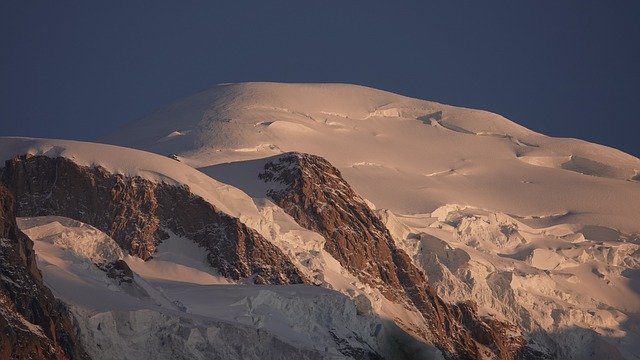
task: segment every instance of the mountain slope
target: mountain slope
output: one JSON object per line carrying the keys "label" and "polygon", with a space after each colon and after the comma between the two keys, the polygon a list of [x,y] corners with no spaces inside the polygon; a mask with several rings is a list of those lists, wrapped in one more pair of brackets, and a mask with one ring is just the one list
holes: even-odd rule
{"label": "mountain slope", "polygon": [[483,353],[482,346],[488,347],[490,356],[502,359],[523,358],[536,358],[540,356],[524,346],[525,342],[516,329],[504,323],[480,318],[474,304],[461,303],[457,305],[446,304],[427,283],[424,275],[412,263],[408,255],[396,246],[388,230],[376,215],[342,178],[338,170],[322,158],[306,154],[289,153],[267,162],[258,177],[274,188],[267,190],[267,195],[304,227],[322,234],[326,238],[325,249],[362,281],[380,290],[385,297],[395,303],[411,303],[425,319],[428,336],[435,339],[435,343],[445,351],[459,352],[471,358],[481,358]]}
{"label": "mountain slope", "polygon": [[[7,138],[4,157],[9,158],[0,172],[0,178],[17,196],[19,213],[23,216],[57,215],[69,217],[90,223],[114,237],[118,246],[130,254],[151,261],[161,244],[174,234],[191,240],[207,251],[207,262],[221,275],[232,281],[247,280],[258,283],[292,284],[307,281],[302,273],[312,273],[317,284],[339,289],[354,299],[355,308],[365,314],[399,316],[401,326],[437,346],[447,358],[458,359],[476,358],[483,353],[501,359],[520,358],[518,354],[525,341],[517,335],[502,341],[502,336],[513,331],[508,325],[497,322],[489,323],[494,329],[488,332],[489,325],[478,318],[471,306],[464,305],[449,307],[425,286],[423,276],[411,264],[408,256],[395,248],[388,232],[358,196],[354,194],[331,165],[320,159],[304,165],[305,172],[312,163],[324,165],[315,176],[337,178],[336,187],[346,188],[351,196],[344,199],[343,206],[358,206],[364,211],[366,224],[377,224],[369,242],[353,236],[349,241],[359,249],[378,242],[382,254],[393,255],[394,268],[385,266],[386,258],[365,258],[381,271],[365,276],[359,264],[340,256],[349,250],[331,238],[327,228],[306,227],[324,237],[325,250],[311,250],[300,259],[300,251],[285,251],[293,245],[282,240],[281,228],[271,225],[272,239],[281,239],[272,243],[240,221],[220,211],[190,191],[190,182],[180,183],[178,176],[189,181],[204,175],[169,158],[104,145],[50,140]],[[126,154],[129,162],[134,158],[148,169],[135,173],[119,164],[116,156],[99,158],[100,149],[114,149],[116,153]],[[108,277],[125,276],[132,279],[134,273],[123,263],[96,264],[107,272]],[[220,202],[225,209],[233,209],[236,204],[215,193],[203,193]],[[79,303],[76,295],[66,299],[80,307],[101,308],[105,305]],[[63,276],[53,289],[64,293],[65,282],[78,282]],[[253,201],[236,188],[234,199],[241,198],[245,204]],[[165,163],[182,166],[184,173],[172,175],[173,169]],[[244,214],[246,220],[260,225],[269,219],[251,219],[251,214]],[[412,310],[421,313],[425,320],[411,319]],[[195,185],[212,189],[205,177]],[[471,328],[484,329],[480,337],[470,332]],[[346,218],[334,226],[348,227],[350,222]],[[262,211],[270,205],[262,206],[252,216],[263,216]],[[389,283],[389,270],[396,282]],[[154,174],[149,180],[142,177],[147,173]],[[137,287],[136,293],[145,293],[144,288]],[[347,340],[338,336],[334,341],[343,342]],[[182,304],[189,303],[189,299],[179,299]],[[367,285],[375,286],[367,291]],[[406,300],[413,302],[412,308]]]}
{"label": "mountain slope", "polygon": [[[20,220],[20,227],[37,241],[35,249],[49,285],[73,310],[89,353],[101,358],[101,347],[113,349],[109,357],[186,356],[271,357],[280,350],[301,358],[362,358],[419,356],[451,359],[484,358],[490,359],[543,358],[565,359],[634,358],[638,356],[640,217],[640,160],[616,150],[572,139],[557,139],[538,134],[489,112],[453,107],[353,85],[249,83],[221,85],[174,103],[105,137],[102,141],[153,151],[157,154],[117,146],[64,140],[0,138],[0,158],[6,161],[0,176],[16,195],[21,215],[46,217]],[[252,346],[218,334],[237,333],[261,344]],[[88,297],[69,290],[69,284],[87,284]],[[160,328],[159,337],[150,334],[152,328]],[[252,283],[285,285],[259,287]]]}
{"label": "mountain slope", "polygon": [[[65,215],[76,219],[23,220],[20,225],[35,239],[42,238],[36,249],[49,276],[47,282],[66,303],[74,307],[74,315],[81,325],[81,334],[92,355],[101,354],[104,350],[94,348],[94,340],[103,346],[130,349],[125,335],[118,332],[106,334],[95,332],[92,318],[97,310],[105,313],[99,316],[109,323],[122,324],[119,311],[129,311],[126,316],[145,324],[132,333],[141,343],[165,340],[148,336],[149,326],[166,328],[170,334],[176,322],[181,323],[185,312],[194,312],[214,320],[192,323],[200,332],[220,331],[219,320],[236,322],[243,328],[240,333],[262,328],[262,319],[275,311],[287,313],[273,318],[273,335],[265,338],[274,344],[240,346],[242,351],[221,356],[258,358],[283,351],[313,358],[376,358],[378,352],[392,358],[403,358],[406,348],[433,353],[438,351],[406,334],[393,323],[378,316],[349,297],[315,287],[306,290],[294,288],[274,288],[266,292],[242,283],[266,283],[287,284],[303,282],[310,267],[324,279],[318,284],[343,284],[355,298],[360,293],[350,276],[327,253],[315,251],[315,245],[305,253],[313,255],[313,263],[301,264],[299,247],[285,241],[299,237],[322,238],[283,219],[267,218],[247,195],[232,187],[220,183],[191,168],[167,157],[106,145],[42,139],[2,138],[0,142],[5,165],[0,171],[0,177],[16,195],[22,216]],[[176,338],[176,343],[168,348],[145,348],[148,356],[165,358],[175,351],[190,354],[184,339]],[[194,356],[208,356],[219,352],[213,350],[224,337],[208,336]],[[303,341],[286,327],[309,326],[308,332],[321,334],[322,341]],[[104,234],[95,236],[97,230],[79,231],[78,219],[84,220],[114,235],[117,241]],[[111,260],[129,252],[126,264],[119,260],[103,264],[90,256],[97,248]],[[295,317],[297,311],[314,314],[320,323],[307,323]],[[253,303],[256,298],[267,302],[253,320]],[[327,319],[324,311],[331,308],[346,317],[346,323],[337,314],[335,320]],[[236,311],[237,302],[247,302],[249,315]],[[155,284],[151,287],[134,280],[139,274]],[[217,206],[241,215],[244,222],[220,210]],[[268,239],[244,223],[257,225]],[[117,352],[108,354],[125,359],[130,355]],[[174,248],[169,255],[160,249],[166,246]],[[106,240],[112,244],[108,246],[94,245]],[[327,269],[326,273],[318,273],[317,265]],[[228,341],[230,347],[239,346],[236,340]],[[211,302],[215,297],[224,302],[217,305]],[[237,297],[221,296],[237,292]],[[51,248],[50,242],[63,249]],[[175,238],[182,239],[176,248]],[[284,345],[274,339],[284,339]]]}
{"label": "mountain slope", "polygon": [[640,354],[634,329],[638,326],[638,254],[640,243],[640,160],[617,150],[579,140],[554,138],[530,131],[498,115],[482,111],[449,106],[359,86],[340,84],[301,84],[247,83],[220,85],[174,103],[103,137],[101,141],[145,149],[170,156],[240,189],[261,203],[271,186],[258,178],[268,160],[290,151],[320,155],[336,167],[347,182],[383,220],[399,248],[404,249],[442,297],[451,302],[471,298],[479,304],[479,312],[521,325],[531,342],[556,358],[599,358],[605,353],[611,357],[633,358]]}

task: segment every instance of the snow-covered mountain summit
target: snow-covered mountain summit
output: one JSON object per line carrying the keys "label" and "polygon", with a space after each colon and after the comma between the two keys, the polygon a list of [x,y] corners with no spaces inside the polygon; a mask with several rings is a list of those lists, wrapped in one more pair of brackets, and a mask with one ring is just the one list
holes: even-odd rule
{"label": "snow-covered mountain summit", "polygon": [[[621,349],[631,346],[640,300],[636,286],[640,221],[640,160],[617,150],[575,139],[554,138],[533,132],[497,114],[411,98],[361,86],[342,84],[302,84],[246,83],[219,85],[169,105],[101,139],[105,141],[168,155],[255,196],[263,197],[257,176],[267,159],[292,150],[321,156],[337,167],[350,185],[380,212],[394,235],[444,297],[453,302],[463,297],[476,300],[483,310],[522,325],[533,333],[559,334],[558,354],[580,357],[570,349],[582,346],[575,338],[591,339],[607,333],[622,342]],[[566,328],[584,329],[574,333]]]}
{"label": "snow-covered mountain summit", "polygon": [[[501,116],[484,111],[454,107],[355,85],[245,83],[220,85],[167,106],[100,139],[104,144],[61,140],[0,137],[0,182],[13,194],[18,225],[32,241],[44,282],[69,308],[79,331],[78,345],[91,357],[185,357],[270,358],[276,355],[315,359],[441,358],[450,359],[613,359],[638,357],[640,239],[640,160],[617,150],[579,140],[552,138],[529,130]],[[41,336],[42,319],[24,311],[11,317],[32,323],[31,336]],[[2,277],[0,296],[8,297],[20,287]],[[82,284],[82,293],[74,292],[74,284]],[[47,333],[45,344],[57,342]]]}
{"label": "snow-covered mountain summit", "polygon": [[626,231],[639,232],[637,217],[640,212],[640,193],[638,187],[640,159],[614,149],[574,139],[552,138],[529,130],[501,116],[484,111],[449,106],[355,85],[329,84],[240,83],[217,86],[172,104],[126,126],[99,140],[167,155],[175,154],[184,162],[197,168],[234,161],[261,158],[289,151],[296,151],[322,156],[336,166],[361,195],[379,207],[403,213],[426,213],[451,202],[496,210],[521,216],[541,216],[563,214],[580,222],[612,227]]}

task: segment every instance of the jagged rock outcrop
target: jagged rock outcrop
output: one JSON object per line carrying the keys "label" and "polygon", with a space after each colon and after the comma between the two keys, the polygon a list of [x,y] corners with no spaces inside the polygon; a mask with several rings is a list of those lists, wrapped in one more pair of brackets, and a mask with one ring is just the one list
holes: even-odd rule
{"label": "jagged rock outcrop", "polygon": [[124,260],[119,259],[113,262],[100,265],[96,264],[100,269],[106,272],[108,277],[115,280],[120,284],[124,283],[131,284],[134,278],[134,273],[128,265]]}
{"label": "jagged rock outcrop", "polygon": [[54,298],[50,290],[43,284],[40,272],[37,268],[32,241],[19,231],[15,219],[13,196],[0,185],[0,359],[89,359],[80,343],[74,320],[63,303]]}
{"label": "jagged rock outcrop", "polygon": [[424,275],[412,262],[409,256],[396,246],[388,230],[360,196],[356,194],[342,177],[339,171],[323,158],[309,154],[289,153],[268,162],[259,176],[264,182],[273,182],[275,186],[266,194],[302,226],[319,233],[326,238],[325,249],[345,267],[362,281],[376,288],[391,301],[403,303],[418,309],[425,319],[425,338],[431,338],[447,357],[458,359],[474,359],[485,358],[512,359],[537,358],[537,354],[525,345],[524,339],[514,326],[491,319],[481,319],[472,303],[464,303],[456,305],[445,303],[427,283]]}
{"label": "jagged rock outcrop", "polygon": [[214,206],[190,192],[187,186],[178,186],[154,182],[138,177],[129,177],[111,173],[99,166],[88,167],[78,165],[68,158],[24,155],[6,161],[1,173],[1,181],[16,195],[16,211],[21,216],[33,216],[54,215],[69,217],[91,225],[103,231],[111,237],[126,251],[145,260],[151,257],[158,243],[169,235],[162,229],[168,229],[176,234],[190,239],[207,249],[209,263],[224,276],[237,279],[255,276],[254,282],[260,284],[306,283],[306,279],[282,252],[258,233],[235,218],[217,210]]}

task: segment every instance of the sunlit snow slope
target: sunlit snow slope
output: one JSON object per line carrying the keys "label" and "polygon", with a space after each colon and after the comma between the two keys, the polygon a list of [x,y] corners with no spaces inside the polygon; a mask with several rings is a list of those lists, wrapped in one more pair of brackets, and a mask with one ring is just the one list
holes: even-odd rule
{"label": "sunlit snow slope", "polygon": [[419,100],[360,86],[336,84],[301,84],[247,83],[217,86],[172,104],[105,137],[101,141],[142,149],[167,155],[174,154],[196,168],[232,161],[260,158],[286,151],[306,152],[324,157],[340,170],[346,179],[359,193],[379,207],[402,213],[426,213],[448,203],[465,204],[523,216],[565,213],[567,221],[614,227],[625,232],[639,232],[640,198],[639,184],[640,160],[617,150],[579,140],[552,138],[531,131],[495,114]]}

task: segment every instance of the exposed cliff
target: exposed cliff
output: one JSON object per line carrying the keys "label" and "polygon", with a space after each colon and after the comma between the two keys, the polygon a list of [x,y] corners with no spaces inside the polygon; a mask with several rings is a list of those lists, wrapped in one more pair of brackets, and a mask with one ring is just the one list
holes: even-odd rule
{"label": "exposed cliff", "polygon": [[74,321],[64,304],[54,298],[50,290],[43,284],[41,276],[36,264],[32,241],[19,231],[16,224],[13,197],[4,187],[0,185],[0,359],[84,359],[88,357],[80,344]]}
{"label": "exposed cliff", "polygon": [[159,241],[166,238],[165,228],[194,241],[208,251],[208,260],[222,275],[236,280],[254,276],[254,282],[260,284],[305,283],[306,279],[279,249],[237,219],[222,212],[206,201],[190,192],[188,187],[155,182],[138,177],[130,177],[111,173],[99,166],[80,166],[68,158],[24,155],[6,161],[1,177],[3,183],[16,195],[16,211],[21,216],[59,215],[75,219],[92,225],[108,234],[126,251],[143,259],[151,258]]}

